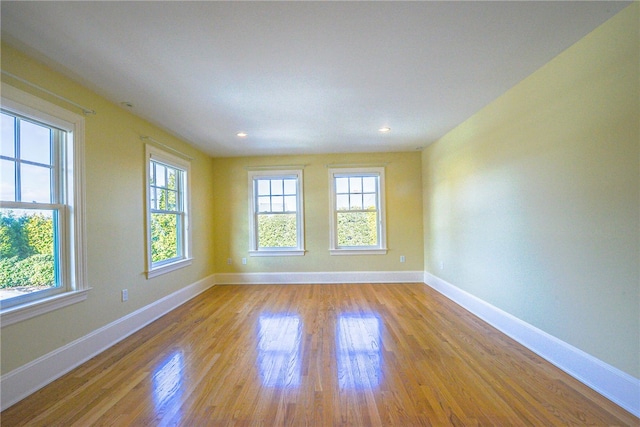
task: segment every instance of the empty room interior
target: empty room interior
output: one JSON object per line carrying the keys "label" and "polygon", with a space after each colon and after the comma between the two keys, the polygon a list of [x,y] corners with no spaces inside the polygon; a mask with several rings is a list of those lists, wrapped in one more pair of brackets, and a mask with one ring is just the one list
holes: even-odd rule
{"label": "empty room interior", "polygon": [[515,2],[2,2],[0,202],[1,425],[394,425],[640,425],[640,5],[639,1]]}

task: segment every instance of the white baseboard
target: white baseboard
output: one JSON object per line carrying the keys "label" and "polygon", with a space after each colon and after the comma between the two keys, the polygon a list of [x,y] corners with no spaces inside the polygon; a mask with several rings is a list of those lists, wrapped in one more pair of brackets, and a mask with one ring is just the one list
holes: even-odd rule
{"label": "white baseboard", "polygon": [[297,272],[275,273],[221,273],[215,275],[216,280],[216,284],[328,284],[351,283],[423,283],[423,271],[351,271],[349,272]]}
{"label": "white baseboard", "polygon": [[610,400],[635,415],[640,417],[640,380],[537,328],[427,272],[424,273],[424,280],[426,284],[502,332]]}
{"label": "white baseboard", "polygon": [[60,377],[130,335],[214,285],[214,276],[212,275],[190,285],[164,297],[78,339],[12,371],[0,377],[0,411],[4,410]]}

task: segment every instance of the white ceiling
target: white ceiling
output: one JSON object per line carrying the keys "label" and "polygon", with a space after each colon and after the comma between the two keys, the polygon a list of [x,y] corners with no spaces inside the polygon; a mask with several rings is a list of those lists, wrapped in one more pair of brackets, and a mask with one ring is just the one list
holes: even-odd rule
{"label": "white ceiling", "polygon": [[[629,2],[196,2],[17,2],[1,1],[2,39],[75,79],[116,103],[127,101],[135,105],[132,111],[215,156],[396,151],[416,150],[432,143],[625,7]],[[392,130],[384,135],[377,130],[386,125]],[[245,139],[235,136],[240,130],[249,133]]]}

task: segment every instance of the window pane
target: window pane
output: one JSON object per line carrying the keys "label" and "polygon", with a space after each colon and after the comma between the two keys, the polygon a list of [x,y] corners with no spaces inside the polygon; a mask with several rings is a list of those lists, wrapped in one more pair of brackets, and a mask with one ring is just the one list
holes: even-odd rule
{"label": "window pane", "polygon": [[21,176],[21,201],[26,202],[33,202],[48,203],[52,202],[51,191],[51,168],[35,166],[27,164],[21,164]]}
{"label": "window pane", "polygon": [[337,195],[336,200],[336,206],[338,210],[349,210],[349,196],[350,195],[347,194],[343,195]]}
{"label": "window pane", "polygon": [[275,179],[271,180],[271,194],[274,195],[282,195],[283,193],[283,180],[279,179]]}
{"label": "window pane", "polygon": [[0,300],[7,299],[34,292],[57,287],[57,269],[55,261],[55,237],[57,216],[55,210],[11,210],[2,208],[0,212],[0,236],[5,237],[0,248]]}
{"label": "window pane", "polygon": [[177,189],[177,169],[167,168],[168,178],[167,187],[174,190]]}
{"label": "window pane", "polygon": [[269,212],[271,211],[270,198],[269,196],[260,196],[262,197],[258,197],[258,212]]}
{"label": "window pane", "polygon": [[9,157],[15,157],[15,148],[14,144],[15,140],[15,118],[6,114],[2,113],[1,129],[0,154]]}
{"label": "window pane", "polygon": [[347,178],[337,178],[335,179],[336,185],[336,192],[339,193],[348,193],[349,191],[349,185],[348,187],[349,179]]}
{"label": "window pane", "polygon": [[26,160],[49,165],[51,164],[51,129],[40,125],[23,120],[20,120],[20,158]]}
{"label": "window pane", "polygon": [[263,215],[258,215],[258,244],[259,248],[270,248],[297,247],[297,227],[296,214],[284,214],[270,215],[267,214]]}
{"label": "window pane", "polygon": [[287,195],[295,195],[297,192],[297,180],[293,179],[288,179],[284,180],[284,194]]}
{"label": "window pane", "polygon": [[286,196],[284,197],[285,207],[285,211],[290,212],[297,212],[296,196]]}
{"label": "window pane", "polygon": [[377,229],[377,212],[338,212],[337,217],[338,223],[337,228],[338,246],[374,246],[378,244]]}
{"label": "window pane", "polygon": [[363,192],[368,193],[372,193],[377,192],[377,184],[376,186],[377,178],[375,177],[364,177],[363,180]]}
{"label": "window pane", "polygon": [[372,210],[377,209],[376,196],[375,194],[364,194],[363,199],[363,208],[366,210]]}
{"label": "window pane", "polygon": [[178,257],[178,214],[151,213],[151,242],[152,262],[155,263]]}
{"label": "window pane", "polygon": [[156,194],[157,191],[156,188],[152,187],[150,189],[150,208],[154,210],[157,210],[158,208],[158,202]]}
{"label": "window pane", "polygon": [[4,160],[0,160],[0,200],[7,201],[15,201],[15,163],[12,161]]}
{"label": "window pane", "polygon": [[160,189],[156,189],[158,198],[158,208],[161,210],[167,210],[167,202],[168,198],[167,194],[167,190]]}
{"label": "window pane", "polygon": [[151,162],[150,164],[149,171],[150,173],[149,177],[149,181],[150,185],[155,185],[155,169],[156,164],[153,162]]}
{"label": "window pane", "polygon": [[353,210],[362,210],[363,208],[363,195],[361,194],[351,194],[350,197],[350,208]]}
{"label": "window pane", "polygon": [[258,183],[258,195],[269,195],[270,193],[270,180],[266,180],[262,179],[257,181]]}
{"label": "window pane", "polygon": [[360,177],[353,177],[349,179],[350,183],[350,192],[353,193],[361,193],[362,191],[362,178]]}
{"label": "window pane", "polygon": [[155,185],[159,187],[166,187],[166,168],[164,165],[156,163],[156,183]]}
{"label": "window pane", "polygon": [[275,196],[273,197],[272,198],[272,212],[283,212],[284,210],[284,197],[282,196]]}
{"label": "window pane", "polygon": [[168,190],[168,199],[167,210],[177,211],[177,192],[175,191]]}

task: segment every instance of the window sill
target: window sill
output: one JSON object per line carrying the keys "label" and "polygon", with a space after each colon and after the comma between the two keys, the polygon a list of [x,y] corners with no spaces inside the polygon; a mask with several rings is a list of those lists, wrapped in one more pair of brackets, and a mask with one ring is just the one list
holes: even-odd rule
{"label": "window sill", "polygon": [[282,250],[272,249],[274,250],[269,250],[249,251],[249,256],[254,257],[259,257],[280,256],[304,256],[306,251],[304,250],[293,249],[287,250]]}
{"label": "window sill", "polygon": [[86,300],[89,289],[67,292],[47,298],[32,302],[22,305],[8,308],[0,313],[0,323],[2,328],[43,314],[74,304]]}
{"label": "window sill", "polygon": [[147,279],[149,279],[171,272],[188,266],[192,264],[192,258],[185,259],[174,262],[156,267],[147,272]]}
{"label": "window sill", "polygon": [[335,255],[339,256],[346,255],[386,255],[388,250],[385,248],[377,248],[369,249],[357,248],[352,249],[330,249],[330,255],[334,256]]}

